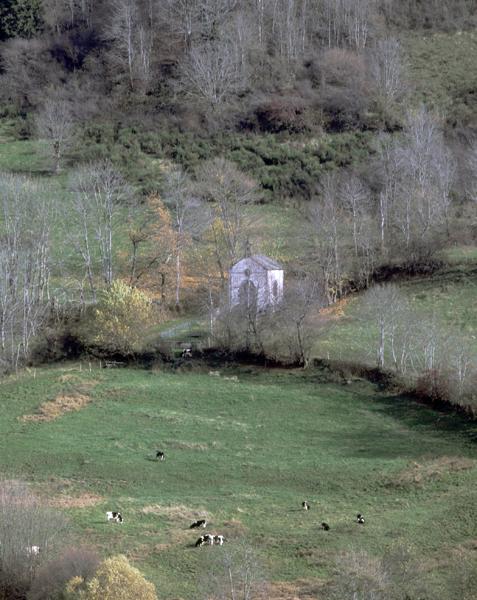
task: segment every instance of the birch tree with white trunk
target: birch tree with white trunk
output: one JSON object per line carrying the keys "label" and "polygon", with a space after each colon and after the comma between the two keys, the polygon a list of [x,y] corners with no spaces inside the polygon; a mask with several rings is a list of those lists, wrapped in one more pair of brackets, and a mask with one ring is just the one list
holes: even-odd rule
{"label": "birch tree with white trunk", "polygon": [[82,259],[85,272],[94,299],[96,294],[95,273],[96,262],[99,263],[99,271],[104,284],[110,286],[114,278],[114,264],[115,254],[113,242],[113,235],[120,211],[120,206],[126,204],[132,193],[131,189],[111,163],[107,161],[101,161],[80,168],[71,175],[70,186],[74,195],[73,206],[74,212],[72,218],[75,226],[70,229],[69,236]]}
{"label": "birch tree with white trunk", "polygon": [[36,182],[22,176],[3,174],[0,178],[0,205],[3,228],[3,233],[0,245],[0,333],[1,355],[5,363],[16,368],[29,354],[31,341],[38,332],[47,314],[50,292],[49,286],[51,270],[50,241],[51,230],[55,217],[55,200]]}

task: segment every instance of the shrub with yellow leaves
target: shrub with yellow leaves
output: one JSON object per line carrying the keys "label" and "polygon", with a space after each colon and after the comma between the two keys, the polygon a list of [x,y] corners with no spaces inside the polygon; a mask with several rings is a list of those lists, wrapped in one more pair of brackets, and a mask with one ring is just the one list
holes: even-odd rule
{"label": "shrub with yellow leaves", "polygon": [[123,354],[133,354],[143,349],[145,336],[154,319],[154,312],[150,298],[143,292],[126,284],[119,280],[115,280],[109,289],[103,292],[97,307],[94,311],[94,317],[91,330],[92,334],[87,334],[88,341],[92,341],[96,345],[106,350]]}
{"label": "shrub with yellow leaves", "polygon": [[103,561],[99,566],[93,578],[87,581],[80,577],[73,577],[67,584],[65,591],[65,597],[69,600],[131,600],[135,599],[146,600],[158,600],[154,585],[146,580],[140,571],[136,568],[131,566],[126,557],[122,555],[117,555]]}

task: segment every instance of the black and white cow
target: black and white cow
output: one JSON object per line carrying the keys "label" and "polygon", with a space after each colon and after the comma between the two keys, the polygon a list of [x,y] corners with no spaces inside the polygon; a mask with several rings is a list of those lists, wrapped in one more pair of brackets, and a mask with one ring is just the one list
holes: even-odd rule
{"label": "black and white cow", "polygon": [[326,531],[329,531],[330,530],[330,526],[325,522],[322,522],[321,524],[321,528]]}
{"label": "black and white cow", "polygon": [[204,534],[199,537],[195,544],[195,547],[199,547],[205,545],[214,545],[214,542],[215,536],[211,534]]}
{"label": "black and white cow", "polygon": [[165,460],[165,453],[163,451],[157,450],[156,453],[156,458],[161,461]]}
{"label": "black and white cow", "polygon": [[107,516],[107,520],[111,522],[122,523],[123,519],[121,513],[116,511],[107,511],[106,516]]}
{"label": "black and white cow", "polygon": [[186,348],[182,351],[181,356],[183,358],[192,358],[192,352],[191,348]]}
{"label": "black and white cow", "polygon": [[201,527],[205,528],[207,525],[207,520],[205,519],[200,519],[191,524],[190,527],[192,529]]}
{"label": "black and white cow", "polygon": [[225,538],[222,534],[220,534],[214,536],[214,541],[216,545],[220,545],[220,546],[224,544]]}
{"label": "black and white cow", "polygon": [[41,550],[39,545],[33,545],[31,546],[27,546],[25,549],[27,555],[30,556],[37,556],[39,555]]}
{"label": "black and white cow", "polygon": [[304,510],[308,510],[310,509],[310,505],[308,501],[303,501],[302,503],[302,507]]}
{"label": "black and white cow", "polygon": [[358,513],[357,516],[357,523],[362,524],[366,523],[365,522],[364,516],[362,514]]}

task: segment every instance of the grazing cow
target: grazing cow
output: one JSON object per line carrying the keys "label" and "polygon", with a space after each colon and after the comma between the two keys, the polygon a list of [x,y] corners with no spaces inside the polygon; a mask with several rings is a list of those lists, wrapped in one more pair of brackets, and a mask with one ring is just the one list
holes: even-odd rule
{"label": "grazing cow", "polygon": [[205,545],[205,544],[210,545],[214,545],[214,535],[210,534],[204,534],[199,537],[195,544],[195,547],[199,547]]}
{"label": "grazing cow", "polygon": [[322,522],[321,524],[321,528],[326,531],[329,531],[330,530],[330,526],[325,522]]}
{"label": "grazing cow", "polygon": [[362,524],[366,523],[365,522],[364,516],[359,513],[357,515],[357,523]]}
{"label": "grazing cow", "polygon": [[187,348],[182,351],[181,356],[183,358],[192,358],[192,352],[191,348]]}
{"label": "grazing cow", "polygon": [[310,505],[307,501],[303,501],[302,503],[302,507],[304,510],[308,510],[310,509]]}
{"label": "grazing cow", "polygon": [[156,459],[159,459],[161,461],[165,460],[165,453],[162,451],[158,450],[157,452],[156,450]]}
{"label": "grazing cow", "polygon": [[123,519],[121,513],[116,511],[108,511],[106,514],[108,522],[109,521],[110,521],[118,523],[122,523]]}
{"label": "grazing cow", "polygon": [[220,545],[220,546],[224,544],[225,538],[223,535],[219,534],[214,536],[214,540],[216,545]]}
{"label": "grazing cow", "polygon": [[25,548],[26,552],[29,556],[36,556],[40,554],[40,546],[36,545],[31,545],[33,546],[28,546]]}
{"label": "grazing cow", "polygon": [[191,530],[192,529],[201,527],[205,528],[207,526],[207,522],[206,519],[200,519],[190,525]]}

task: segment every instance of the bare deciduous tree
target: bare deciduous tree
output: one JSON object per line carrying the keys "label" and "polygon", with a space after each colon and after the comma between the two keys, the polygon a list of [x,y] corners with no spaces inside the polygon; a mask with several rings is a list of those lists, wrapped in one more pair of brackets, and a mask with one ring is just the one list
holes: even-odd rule
{"label": "bare deciduous tree", "polygon": [[216,600],[253,600],[263,597],[267,586],[261,561],[255,550],[244,540],[237,543],[226,546],[217,559],[212,563],[207,572],[205,582],[199,581],[200,590],[207,590],[204,598]]}
{"label": "bare deciduous tree", "polygon": [[276,45],[278,55],[284,59],[288,63],[293,61],[304,55],[307,47],[308,21],[308,11],[309,1],[305,0],[279,0],[275,2],[271,11],[271,23],[272,39]]}
{"label": "bare deciduous tree", "polygon": [[112,49],[111,56],[113,63],[120,70],[127,73],[130,90],[146,92],[152,77],[152,68],[154,33],[149,12],[138,0],[112,0],[112,19],[105,32],[112,41]]}
{"label": "bare deciduous tree", "polygon": [[30,107],[37,104],[41,101],[45,87],[59,87],[64,74],[58,62],[53,60],[44,40],[37,38],[32,39],[14,38],[4,43],[1,54],[2,62],[2,70],[0,92],[2,99],[13,103],[19,107]]}
{"label": "bare deciduous tree", "polygon": [[51,154],[54,161],[54,167],[55,173],[59,173],[65,151],[71,143],[74,123],[70,104],[66,101],[60,98],[49,97],[45,101],[42,107],[36,116],[36,125],[39,137],[48,142]]}
{"label": "bare deciduous tree", "polygon": [[13,595],[14,590],[24,594],[29,587],[40,566],[52,556],[57,548],[63,546],[66,527],[66,523],[63,517],[49,508],[43,505],[39,499],[31,493],[26,484],[15,480],[3,480],[0,484],[0,584],[2,591],[10,590],[13,596],[6,597],[23,597]]}
{"label": "bare deciduous tree", "polygon": [[68,211],[66,217],[69,222],[68,235],[83,262],[86,276],[94,299],[96,292],[96,288],[94,280],[94,267],[95,257],[99,256],[102,277],[105,284],[109,286],[113,280],[114,251],[113,246],[113,233],[120,205],[127,201],[131,194],[131,190],[117,170],[108,161],[88,165],[80,168],[72,174],[70,186],[73,192],[73,205],[74,211]]}
{"label": "bare deciduous tree", "polygon": [[324,20],[326,29],[325,37],[327,41],[328,47],[340,46],[347,45],[357,50],[363,50],[366,46],[372,29],[373,13],[375,5],[375,0],[324,0],[322,7]]}
{"label": "bare deciduous tree", "polygon": [[0,337],[3,359],[11,366],[17,367],[20,361],[28,356],[31,340],[38,331],[46,315],[49,296],[49,285],[51,265],[50,254],[50,230],[55,217],[55,203],[38,184],[24,177],[11,175],[1,175],[0,180],[0,207],[3,224],[3,234],[0,244]]}
{"label": "bare deciduous tree", "polygon": [[273,336],[278,338],[278,343],[288,349],[288,358],[304,367],[308,365],[313,344],[315,342],[317,333],[310,320],[313,314],[317,315],[318,309],[326,305],[319,284],[310,277],[306,277],[287,287],[285,296],[275,313],[270,315],[274,324],[270,323]]}
{"label": "bare deciduous tree", "polygon": [[192,46],[180,67],[180,86],[186,94],[203,102],[214,113],[234,94],[244,87],[245,81],[245,73],[242,67],[241,56],[230,42],[225,40],[216,40]]}
{"label": "bare deciduous tree", "polygon": [[187,243],[191,235],[198,234],[207,223],[208,219],[202,208],[200,200],[193,192],[193,188],[190,180],[186,174],[179,170],[168,173],[166,183],[165,202],[171,212],[173,224],[176,235],[174,252],[175,256],[175,303],[177,307],[180,303],[180,291],[182,275],[182,256]]}
{"label": "bare deciduous tree", "polygon": [[255,202],[257,197],[256,183],[236,168],[234,164],[222,158],[204,162],[198,175],[200,193],[204,201],[209,203],[211,214],[212,242],[221,279],[224,287],[228,270],[238,257],[243,248],[248,237],[251,220],[247,213],[247,207]]}
{"label": "bare deciduous tree", "polygon": [[[383,186],[380,194],[381,236],[383,248],[392,243],[397,250],[403,252],[408,260],[418,260],[430,256],[435,249],[438,236],[448,232],[449,213],[451,205],[451,193],[455,172],[455,162],[444,142],[442,133],[436,120],[422,106],[419,110],[409,113],[404,134],[401,140],[389,143],[385,140],[381,147],[381,165],[383,169]],[[387,235],[388,242],[384,241]]]}
{"label": "bare deciduous tree", "polygon": [[356,175],[347,176],[345,175],[340,187],[340,194],[342,203],[345,210],[349,213],[352,222],[354,250],[356,256],[358,256],[358,250],[362,237],[366,235],[363,230],[366,222],[367,215],[370,211],[371,204],[369,191],[361,180]]}
{"label": "bare deciduous tree", "polygon": [[160,8],[162,12],[162,17],[173,32],[179,34],[183,39],[187,48],[192,40],[200,30],[200,4],[195,0],[164,0]]}
{"label": "bare deciduous tree", "polygon": [[415,558],[407,548],[400,546],[389,548],[382,558],[369,556],[365,551],[350,551],[340,557],[337,561],[335,577],[331,588],[330,598],[338,600],[405,600],[421,592],[422,569],[420,569]]}
{"label": "bare deciduous tree", "polygon": [[80,546],[74,545],[63,550],[60,557],[55,557],[47,562],[43,561],[41,565],[37,570],[28,594],[28,600],[47,600],[58,599],[64,597],[64,592],[67,582],[74,577],[81,577],[85,580],[91,579],[97,569],[100,562],[100,557],[95,549],[85,546]]}
{"label": "bare deciduous tree", "polygon": [[339,192],[339,182],[336,175],[327,175],[323,180],[320,187],[320,196],[311,202],[307,214],[307,227],[305,233],[305,241],[309,248],[311,264],[309,268],[317,267],[323,281],[325,293],[329,304],[335,302],[340,296],[343,290],[344,276],[340,242],[341,217],[338,204]]}
{"label": "bare deciduous tree", "polygon": [[376,351],[377,363],[380,368],[385,368],[386,364],[387,349],[393,352],[395,357],[397,356],[396,346],[395,342],[397,329],[401,323],[402,314],[405,309],[405,302],[397,286],[393,284],[386,285],[377,285],[369,289],[366,293],[365,298],[364,311],[367,320],[371,320],[377,327],[378,338],[376,346]]}
{"label": "bare deciduous tree", "polygon": [[378,39],[370,53],[370,72],[375,88],[379,104],[385,114],[390,110],[403,95],[404,91],[403,72],[403,63],[400,42],[394,38]]}

